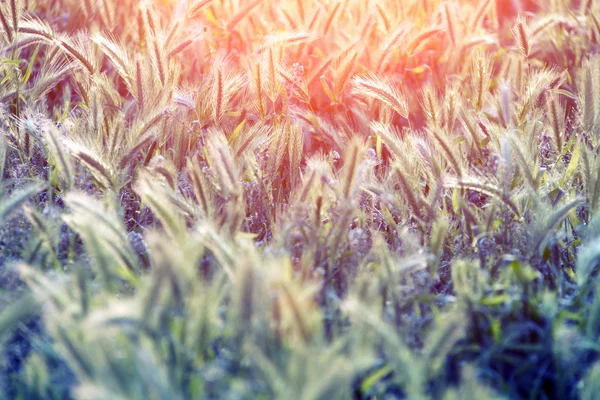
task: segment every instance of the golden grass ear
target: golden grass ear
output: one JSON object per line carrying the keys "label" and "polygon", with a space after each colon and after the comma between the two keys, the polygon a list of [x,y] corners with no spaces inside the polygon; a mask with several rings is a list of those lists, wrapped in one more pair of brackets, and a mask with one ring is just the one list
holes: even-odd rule
{"label": "golden grass ear", "polygon": [[527,31],[525,17],[519,16],[516,21],[512,29],[513,36],[517,46],[519,50],[525,58],[529,57],[531,49],[531,45],[528,32]]}
{"label": "golden grass ear", "polygon": [[365,75],[359,75],[352,78],[351,82],[354,94],[366,96],[376,99],[383,102],[389,106],[401,116],[407,119],[409,114],[408,108],[408,104],[405,98],[398,88],[393,85],[388,79],[371,72]]}
{"label": "golden grass ear", "polygon": [[490,60],[481,52],[477,52],[472,59],[471,66],[471,82],[473,93],[473,104],[476,112],[480,113],[484,105],[486,94],[487,96],[490,86],[492,69]]}

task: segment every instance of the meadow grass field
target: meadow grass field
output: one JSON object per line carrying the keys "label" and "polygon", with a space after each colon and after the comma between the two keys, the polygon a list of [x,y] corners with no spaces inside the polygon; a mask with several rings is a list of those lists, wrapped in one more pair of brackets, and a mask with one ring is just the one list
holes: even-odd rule
{"label": "meadow grass field", "polygon": [[0,0],[0,399],[168,400],[191,399],[465,399],[599,399],[600,391],[600,0]]}

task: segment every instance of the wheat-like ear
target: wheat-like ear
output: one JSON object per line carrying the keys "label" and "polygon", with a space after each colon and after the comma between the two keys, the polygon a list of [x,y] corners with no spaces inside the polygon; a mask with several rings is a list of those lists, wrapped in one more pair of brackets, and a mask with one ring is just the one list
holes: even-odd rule
{"label": "wheat-like ear", "polygon": [[199,159],[196,157],[192,159],[187,158],[187,172],[191,181],[196,199],[199,203],[201,210],[205,218],[211,218],[213,214],[213,195],[214,191],[205,177],[205,174],[200,167]]}
{"label": "wheat-like ear", "polygon": [[143,62],[141,58],[137,58],[135,64],[135,96],[137,100],[140,115],[144,115],[145,93],[145,89],[146,75],[144,67],[142,63]]}
{"label": "wheat-like ear", "polygon": [[405,166],[400,163],[401,162],[396,162],[393,167],[393,175],[398,178],[399,183],[402,194],[412,212],[413,217],[422,219],[421,204],[425,204],[424,203],[421,192],[417,189],[416,191],[411,185],[405,172]]}
{"label": "wheat-like ear", "polygon": [[483,53],[479,52],[472,58],[471,71],[471,80],[474,93],[474,104],[475,110],[479,113],[483,108],[485,97],[489,89],[491,80],[491,63]]}
{"label": "wheat-like ear", "polygon": [[342,1],[338,1],[334,6],[332,10],[329,13],[326,20],[325,21],[324,26],[322,31],[322,35],[325,36],[327,35],[337,16],[338,16],[338,12],[342,3]]}
{"label": "wheat-like ear", "polygon": [[315,38],[313,35],[307,32],[299,31],[284,31],[271,34],[266,36],[263,44],[257,51],[258,54],[262,54],[269,48],[275,48],[280,50],[286,48],[286,47],[305,43]]}
{"label": "wheat-like ear", "polygon": [[357,44],[353,43],[352,46],[346,49],[338,56],[334,62],[334,76],[333,83],[336,96],[340,98],[344,90],[358,66],[357,60],[359,56],[359,50]]}
{"label": "wheat-like ear", "polygon": [[473,15],[471,21],[469,25],[471,29],[475,30],[479,28],[482,21],[489,9],[491,4],[492,4],[492,0],[480,0],[475,11],[472,15]]}
{"label": "wheat-like ear", "polygon": [[267,175],[270,181],[274,182],[276,180],[276,176],[282,164],[288,145],[290,127],[286,120],[282,125],[274,128],[270,140],[268,151],[268,162],[266,168]]}
{"label": "wheat-like ear", "polygon": [[270,135],[272,130],[272,126],[265,124],[256,124],[248,129],[243,130],[231,143],[235,158],[236,159],[244,158],[244,154],[257,154],[263,150],[268,144]]}
{"label": "wheat-like ear", "polygon": [[114,207],[106,207],[93,197],[80,193],[71,192],[65,197],[65,201],[72,212],[63,217],[64,221],[82,237],[87,250],[99,269],[106,287],[110,287],[115,277],[119,277],[127,280],[132,284],[136,284],[137,278],[134,273],[139,271],[139,266],[133,251],[127,239],[125,228]]}
{"label": "wheat-like ear", "polygon": [[13,31],[18,33],[19,29],[19,22],[21,18],[21,16],[23,12],[23,8],[20,1],[16,0],[9,0],[9,7],[12,23]]}
{"label": "wheat-like ear", "polygon": [[264,1],[262,0],[253,0],[255,1],[250,1],[246,3],[245,7],[240,9],[232,16],[228,22],[226,27],[227,31],[232,32],[239,22],[249,15],[255,10],[258,5]]}
{"label": "wheat-like ear", "polygon": [[282,90],[282,86],[278,79],[278,72],[280,65],[280,60],[276,55],[271,47],[266,52],[265,66],[266,74],[266,92],[268,96],[272,103],[275,103],[280,94]]}
{"label": "wheat-like ear", "polygon": [[37,194],[46,188],[46,186],[41,184],[32,184],[26,187],[14,192],[10,197],[4,196],[0,202],[0,223],[4,224],[11,215],[14,212],[24,203],[30,198]]}
{"label": "wheat-like ear", "polygon": [[242,74],[229,72],[225,73],[227,66],[225,61],[218,62],[217,60],[213,72],[212,95],[210,100],[213,122],[218,125],[224,117],[230,102],[235,95],[241,90],[244,84],[244,78]]}
{"label": "wheat-like ear", "polygon": [[55,160],[58,169],[63,179],[66,183],[66,189],[68,190],[72,188],[74,183],[72,165],[68,154],[64,150],[60,133],[54,124],[48,121],[42,126],[45,133],[45,140],[49,150]]}
{"label": "wheat-like ear", "polygon": [[436,28],[426,28],[417,34],[411,36],[406,46],[406,53],[410,55],[414,53],[418,49],[427,44],[428,40],[439,34],[444,31],[440,28],[434,27]]}
{"label": "wheat-like ear", "polygon": [[388,147],[391,153],[397,158],[403,157],[404,152],[403,152],[401,143],[400,142],[400,133],[391,125],[382,123],[378,121],[373,121],[368,125],[374,134],[380,137],[384,145]]}
{"label": "wheat-like ear", "polygon": [[440,105],[439,99],[436,91],[434,87],[430,85],[426,85],[422,92],[422,108],[426,118],[428,126],[433,129],[441,126]]}
{"label": "wheat-like ear", "polygon": [[365,95],[381,101],[389,106],[401,116],[407,119],[409,114],[408,109],[408,103],[398,88],[397,88],[387,79],[373,73],[368,73],[370,74],[356,76],[351,81],[353,88],[353,93],[359,95]]}
{"label": "wheat-like ear", "polygon": [[538,255],[541,247],[550,233],[555,231],[552,228],[562,220],[567,217],[572,210],[583,203],[582,199],[577,198],[553,211],[550,215],[546,217],[541,225],[534,233],[532,243],[532,254],[536,256]]}
{"label": "wheat-like ear", "polygon": [[301,127],[297,124],[293,124],[290,128],[290,135],[288,143],[288,157],[290,161],[290,173],[292,186],[294,186],[300,173],[300,164],[303,157],[304,149],[304,134]]}
{"label": "wheat-like ear", "polygon": [[101,184],[103,188],[110,189],[114,188],[116,180],[115,177],[115,173],[108,163],[106,163],[98,153],[80,143],[74,141],[66,138],[63,141],[64,146],[71,154],[74,157],[81,161],[88,169],[97,182]]}
{"label": "wheat-like ear", "polygon": [[594,126],[596,118],[595,111],[594,84],[592,76],[592,68],[589,62],[584,65],[583,72],[583,78],[580,79],[579,90],[579,107],[581,116],[580,118],[583,129],[587,132],[591,132]]}
{"label": "wheat-like ear", "polygon": [[344,155],[344,164],[340,178],[343,198],[350,200],[355,191],[359,165],[362,162],[364,145],[359,139],[353,139],[350,143],[348,148]]}
{"label": "wheat-like ear", "polygon": [[451,41],[451,43],[455,46],[457,43],[457,31],[456,33],[457,26],[454,20],[452,12],[450,11],[450,7],[448,2],[444,3],[444,16],[446,24]]}
{"label": "wheat-like ear", "polygon": [[459,178],[462,176],[462,169],[461,165],[455,155],[450,145],[438,130],[435,129],[430,131],[431,135],[435,138],[435,140],[440,146],[443,150],[443,153],[446,159],[454,169]]}
{"label": "wheat-like ear", "polygon": [[558,97],[558,95],[553,95],[548,97],[546,105],[547,117],[549,120],[553,135],[553,142],[557,152],[560,154],[562,151],[564,143],[563,134],[564,136],[565,116],[565,110]]}
{"label": "wheat-like ear", "polygon": [[115,38],[109,38],[103,35],[98,34],[94,34],[91,38],[92,41],[98,45],[103,52],[110,60],[116,68],[117,71],[125,83],[129,92],[133,94],[136,93],[133,87],[132,67],[129,55],[123,45]]}
{"label": "wheat-like ear", "polygon": [[9,44],[13,42],[14,35],[13,28],[9,25],[8,18],[8,12],[6,12],[4,7],[0,5],[0,23],[2,26],[3,31],[6,36],[6,40]]}
{"label": "wheat-like ear", "polygon": [[81,33],[80,34],[73,36],[62,34],[57,36],[56,40],[59,45],[64,51],[68,55],[80,63],[90,74],[94,74],[98,69],[98,63],[94,55],[93,51],[89,45],[88,38]]}
{"label": "wheat-like ear", "polygon": [[[402,23],[395,31],[391,33],[387,40],[384,44],[382,48],[376,63],[375,64],[375,70],[381,72],[386,68],[387,64],[392,53],[408,35],[412,28],[412,24],[406,23]],[[360,37],[366,37],[365,35]]]}
{"label": "wheat-like ear", "polygon": [[471,190],[487,194],[500,200],[519,218],[521,218],[521,213],[518,207],[512,200],[509,195],[505,194],[502,189],[492,184],[480,182],[479,180],[463,178],[461,181],[455,181],[451,179],[447,179],[445,183],[447,186],[452,188],[457,187]]}
{"label": "wheat-like ear", "polygon": [[265,118],[267,113],[265,100],[263,90],[263,75],[261,63],[260,62],[255,64],[251,67],[250,76],[251,74],[250,83],[250,89],[253,95],[253,104],[261,120]]}
{"label": "wheat-like ear", "polygon": [[526,27],[526,21],[523,16],[519,16],[516,21],[512,29],[513,36],[515,40],[517,46],[520,52],[527,58],[529,57],[531,48],[529,36]]}
{"label": "wheat-like ear", "polygon": [[215,181],[215,185],[220,189],[222,197],[226,198],[231,195],[235,196],[240,192],[239,184],[239,169],[235,162],[228,144],[223,133],[215,128],[211,128],[209,132],[206,150]]}

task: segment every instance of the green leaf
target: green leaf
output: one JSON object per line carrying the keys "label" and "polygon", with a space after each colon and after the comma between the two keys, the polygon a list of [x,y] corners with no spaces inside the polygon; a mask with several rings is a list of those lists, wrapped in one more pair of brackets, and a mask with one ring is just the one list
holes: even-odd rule
{"label": "green leaf", "polygon": [[35,49],[32,55],[27,68],[26,72],[22,79],[22,83],[25,84],[28,82],[31,76],[34,64],[36,60],[40,45],[38,44]]}

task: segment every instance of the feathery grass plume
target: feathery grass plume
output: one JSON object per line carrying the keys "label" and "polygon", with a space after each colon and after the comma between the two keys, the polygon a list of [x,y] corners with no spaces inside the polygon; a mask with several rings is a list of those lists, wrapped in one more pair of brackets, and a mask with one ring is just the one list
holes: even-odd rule
{"label": "feathery grass plume", "polygon": [[322,35],[325,36],[327,35],[337,16],[338,16],[338,12],[342,3],[342,1],[338,1],[333,7],[333,8],[329,13],[326,20],[322,31]]}
{"label": "feathery grass plume", "polygon": [[352,199],[356,188],[356,182],[358,178],[358,169],[364,155],[364,145],[359,139],[352,139],[344,156],[344,164],[340,179],[343,199]]}
{"label": "feathery grass plume", "polygon": [[83,143],[77,142],[72,139],[64,138],[63,143],[66,149],[70,152],[72,156],[81,161],[89,170],[96,181],[98,183],[105,189],[113,189],[117,186],[115,172],[97,152],[84,145]]}
{"label": "feathery grass plume", "polygon": [[41,184],[31,184],[27,186],[12,193],[10,197],[4,195],[2,201],[0,201],[0,223],[4,224],[11,215],[23,204],[29,199],[37,194],[46,188],[46,186]]}
{"label": "feathery grass plume", "polygon": [[436,276],[440,265],[443,249],[444,243],[450,227],[447,219],[443,218],[438,218],[433,224],[431,233],[430,244],[430,249],[432,257],[428,265],[428,270],[431,276]]}
{"label": "feathery grass plume", "polygon": [[4,32],[5,38],[8,43],[12,43],[13,41],[14,35],[13,28],[9,25],[8,18],[8,13],[2,5],[0,5],[0,22],[2,26]]}
{"label": "feathery grass plume", "polygon": [[492,0],[480,0],[478,3],[474,13],[472,15],[469,25],[473,31],[477,30],[487,14],[491,4],[492,4]]}
{"label": "feathery grass plume", "polygon": [[448,2],[444,2],[444,17],[452,45],[456,46],[457,42],[457,31],[456,33],[457,26],[455,22],[451,11],[450,10],[450,6]]}
{"label": "feathery grass plume", "polygon": [[529,40],[533,41],[539,36],[546,30],[560,24],[569,24],[569,19],[557,14],[550,14],[550,15],[540,18],[530,27],[529,34]]}
{"label": "feathery grass plume", "polygon": [[200,163],[198,157],[191,158],[193,159],[187,158],[187,172],[191,181],[196,199],[199,203],[202,214],[205,218],[210,219],[214,212],[214,198],[212,188],[206,178],[204,172],[200,167]]}
{"label": "feathery grass plume", "polygon": [[455,172],[459,178],[462,176],[462,169],[461,165],[455,155],[453,150],[450,145],[442,135],[440,131],[436,129],[428,131],[434,137],[435,141],[439,144],[443,151],[444,156],[449,163],[454,168]]}
{"label": "feathery grass plume", "polygon": [[277,182],[277,177],[275,176],[279,173],[288,145],[291,126],[285,120],[281,126],[275,126],[272,132],[275,133],[271,135],[269,144],[267,165],[265,171],[270,182]]}
{"label": "feathery grass plume", "polygon": [[19,33],[28,36],[32,36],[41,38],[48,42],[53,42],[55,38],[55,34],[53,29],[47,22],[32,16],[28,16],[23,18],[19,25]]}
{"label": "feathery grass plume", "polygon": [[210,128],[206,148],[209,159],[210,165],[213,175],[214,185],[219,190],[222,197],[227,198],[230,196],[235,196],[240,193],[239,180],[239,169],[234,160],[233,156],[223,133],[215,128]]}
{"label": "feathery grass plume", "polygon": [[20,1],[18,0],[9,0],[9,7],[11,19],[13,30],[15,33],[19,31],[19,22],[21,18],[21,16],[24,10],[22,5]]}
{"label": "feathery grass plume", "polygon": [[145,90],[144,88],[144,84],[147,80],[144,68],[142,64],[142,60],[138,57],[135,62],[135,81],[136,87],[135,94],[138,105],[139,113],[142,114],[144,113],[145,96],[144,94]]}
{"label": "feathery grass plume", "polygon": [[73,187],[74,181],[74,175],[71,161],[68,154],[64,151],[60,133],[54,124],[49,121],[47,121],[42,128],[45,133],[44,138],[50,153],[55,161],[58,170],[65,183],[65,187],[68,191]]}
{"label": "feathery grass plume", "polygon": [[[31,254],[27,256],[26,261],[30,263],[34,262],[39,253],[43,253],[43,258],[44,260],[40,266],[45,270],[47,266],[43,264],[53,265],[59,271],[62,267],[57,255],[58,245],[60,235],[59,230],[54,221],[44,218],[41,213],[31,207],[27,206],[23,208],[27,217],[39,238],[39,243]],[[47,259],[49,255],[51,258]]]}
{"label": "feathery grass plume", "polygon": [[232,32],[235,28],[242,20],[250,15],[256,9],[258,5],[264,1],[262,0],[255,0],[247,3],[232,16],[227,23],[226,28],[227,31]]}
{"label": "feathery grass plume", "polygon": [[583,76],[580,80],[578,95],[578,104],[581,116],[580,119],[582,127],[585,132],[591,132],[596,122],[596,110],[595,103],[596,99],[594,95],[594,84],[592,76],[592,66],[590,61],[587,61],[582,68],[582,74]]}
{"label": "feathery grass plume", "polygon": [[525,18],[523,16],[519,16],[516,21],[512,29],[512,34],[518,49],[525,58],[529,57],[531,49],[531,45],[528,32],[527,31]]}
{"label": "feathery grass plume", "polygon": [[535,153],[529,149],[536,149],[536,147],[526,147],[527,141],[513,135],[510,138],[512,146],[512,149],[520,166],[520,170],[524,173],[525,178],[527,182],[533,190],[538,190],[538,181],[537,174],[539,170],[539,164],[537,158],[537,154],[531,154]]}
{"label": "feathery grass plume", "polygon": [[422,31],[417,34],[410,37],[408,42],[406,45],[406,53],[411,55],[417,50],[423,47],[432,39],[444,31],[436,26],[432,28],[423,28]]}
{"label": "feathery grass plume", "polygon": [[421,209],[423,202],[422,195],[418,188],[415,190],[409,181],[404,166],[400,162],[396,162],[393,167],[393,173],[395,177],[397,177],[400,184],[400,189],[403,196],[412,212],[411,216],[422,220],[427,218],[423,213]]}
{"label": "feathery grass plume", "polygon": [[229,141],[232,147],[233,154],[235,159],[247,159],[253,155],[259,154],[268,147],[269,139],[272,129],[271,125],[257,123],[247,129],[242,127],[236,137],[230,137]]}
{"label": "feathery grass plume", "polygon": [[340,99],[344,90],[358,67],[357,61],[359,56],[359,51],[362,51],[363,47],[358,48],[357,44],[353,44],[350,48],[346,49],[333,61],[334,74],[333,85],[334,94],[338,100]]}
{"label": "feathery grass plume", "polygon": [[557,72],[553,69],[545,69],[537,71],[531,72],[528,76],[526,85],[522,93],[516,108],[517,114],[516,112],[517,123],[520,125],[525,122],[532,112],[535,112],[542,97],[546,93],[548,89],[556,89],[561,85],[564,78],[562,74]]}
{"label": "feathery grass plume", "polygon": [[91,40],[99,46],[102,51],[110,60],[115,67],[119,75],[125,83],[129,92],[132,94],[136,93],[133,87],[133,70],[130,58],[126,48],[119,41],[117,38],[107,37],[100,34],[95,34],[91,36]]}
{"label": "feathery grass plume", "polygon": [[582,156],[584,172],[583,176],[586,187],[586,193],[589,204],[590,214],[595,219],[600,200],[600,157],[594,156],[592,151],[585,146],[582,150]]}
{"label": "feathery grass plume", "polygon": [[518,207],[511,199],[510,195],[504,193],[503,189],[490,183],[481,182],[480,180],[468,177],[468,178],[463,177],[462,180],[447,179],[445,183],[448,187],[452,188],[457,187],[471,190],[489,195],[498,199],[504,203],[515,215],[517,218],[521,218],[521,213]]}
{"label": "feathery grass plume", "polygon": [[282,89],[282,85],[278,79],[278,71],[280,66],[280,62],[273,50],[273,49],[269,47],[266,53],[266,58],[264,62],[266,71],[266,92],[268,96],[272,103],[276,103],[275,102],[281,93]]}
{"label": "feathery grass plume", "polygon": [[454,126],[460,112],[462,105],[459,99],[460,92],[456,86],[451,86],[447,91],[444,97],[443,117],[445,125],[445,130],[448,134],[452,134],[454,130]]}
{"label": "feathery grass plume", "polygon": [[386,68],[393,51],[398,48],[399,44],[406,38],[409,33],[413,28],[413,24],[406,22],[400,24],[397,29],[392,32],[382,46],[381,51],[377,60],[375,64],[375,71],[383,72]]}
{"label": "feathery grass plume", "polygon": [[371,97],[380,101],[381,101],[389,106],[401,116],[407,119],[409,114],[407,101],[400,91],[387,79],[370,71],[367,75],[359,75],[352,78],[351,82],[354,94]]}
{"label": "feathery grass plume", "polygon": [[240,91],[244,84],[243,74],[229,72],[225,73],[223,70],[227,67],[225,63],[216,62],[212,73],[214,78],[211,90],[211,106],[213,122],[218,125],[226,114],[229,105],[233,97]]}
{"label": "feathery grass plume", "polygon": [[292,124],[290,127],[290,131],[288,143],[288,157],[290,161],[290,181],[294,187],[296,182],[300,173],[300,165],[303,157],[304,149],[304,133],[301,127],[297,124]]}
{"label": "feathery grass plume", "polygon": [[92,75],[98,70],[98,62],[90,45],[87,37],[82,32],[76,35],[57,34],[55,40],[65,53],[74,59],[79,63]]}
{"label": "feathery grass plume", "polygon": [[473,147],[479,151],[482,146],[482,139],[479,133],[479,127],[475,116],[473,113],[473,111],[462,108],[460,112],[459,118],[464,130],[468,133],[471,138],[472,143]]}
{"label": "feathery grass plume", "polygon": [[310,32],[298,31],[280,31],[267,35],[264,39],[264,43],[257,51],[258,55],[264,53],[267,49],[272,48],[277,49],[280,51],[290,46],[303,44],[315,39],[315,38]]}
{"label": "feathery grass plume", "polygon": [[426,118],[428,126],[433,129],[437,128],[441,126],[441,117],[439,99],[437,93],[435,89],[432,85],[426,85],[422,91],[422,108]]}
{"label": "feathery grass plume", "polygon": [[165,53],[163,50],[163,45],[159,42],[159,38],[157,35],[149,36],[149,42],[147,45],[150,50],[150,57],[154,68],[158,75],[159,83],[160,81],[161,86],[165,87],[167,83],[168,73],[168,61]]}
{"label": "feathery grass plume", "polygon": [[172,192],[161,180],[156,180],[148,170],[141,170],[137,179],[134,185],[134,191],[141,197],[143,202],[148,205],[158,220],[168,236],[173,239],[182,238],[186,231],[185,221],[178,211],[178,207],[174,207]]}
{"label": "feathery grass plume", "polygon": [[474,93],[474,105],[475,109],[478,113],[482,110],[486,96],[490,86],[492,69],[490,61],[485,56],[483,52],[476,52],[472,59],[471,68],[471,83]]}
{"label": "feathery grass plume", "polygon": [[381,138],[382,142],[387,146],[392,154],[397,158],[402,158],[404,155],[403,145],[400,141],[400,133],[393,126],[388,124],[384,124],[378,121],[373,121],[368,125],[373,133]]}
{"label": "feathery grass plume", "polygon": [[266,116],[267,112],[267,108],[263,90],[263,82],[262,63],[259,62],[251,66],[250,75],[250,88],[253,95],[252,103],[254,107],[258,113],[259,118],[263,121]]}
{"label": "feathery grass plume", "polygon": [[213,121],[218,125],[224,113],[223,100],[224,96],[223,92],[224,92],[223,86],[224,86],[223,78],[223,74],[220,68],[215,71],[216,76],[213,85],[213,107],[212,105],[213,113]]}
{"label": "feathery grass plume", "polygon": [[534,231],[532,235],[532,255],[539,256],[541,248],[550,234],[554,232],[553,227],[567,217],[572,210],[583,203],[583,199],[577,198],[563,205],[552,212],[544,218],[541,218],[541,220],[538,224],[534,224]]}
{"label": "feathery grass plume", "polygon": [[557,95],[551,95],[547,97],[546,108],[546,113],[548,120],[549,120],[553,135],[552,137],[556,152],[561,153],[565,142],[563,136],[565,133],[565,112],[564,107],[561,103]]}
{"label": "feathery grass plume", "polygon": [[138,281],[139,266],[133,250],[130,246],[123,223],[114,207],[104,205],[96,199],[86,194],[72,192],[65,195],[65,201],[71,212],[63,217],[65,222],[82,237],[87,250],[96,263],[103,281],[107,288],[113,287],[114,280],[118,277],[127,281],[132,285],[136,285]]}

